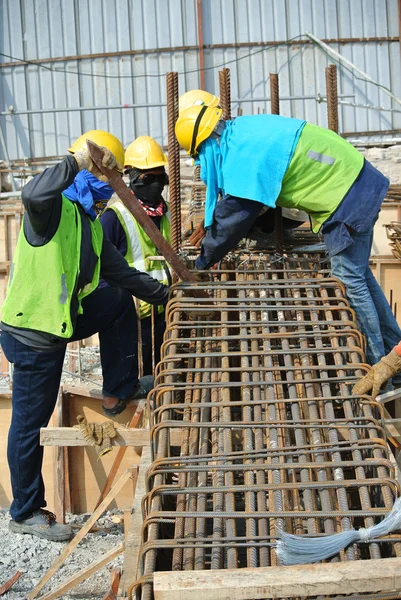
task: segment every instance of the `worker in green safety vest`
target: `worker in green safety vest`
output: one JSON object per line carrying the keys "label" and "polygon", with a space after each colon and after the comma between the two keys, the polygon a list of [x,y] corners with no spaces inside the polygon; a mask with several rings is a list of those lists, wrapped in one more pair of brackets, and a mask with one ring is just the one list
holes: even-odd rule
{"label": "worker in green safety vest", "polygon": [[[153,377],[138,379],[137,350],[137,321],[131,295],[158,306],[167,303],[168,289],[146,273],[131,268],[112,244],[104,237],[102,227],[96,218],[98,206],[111,197],[113,189],[89,156],[86,143],[89,138],[104,149],[103,166],[109,169],[123,170],[124,149],[120,141],[107,131],[93,130],[82,135],[69,149],[70,154],[59,163],[34,177],[21,191],[25,212],[11,269],[1,323],[1,347],[8,361],[14,364],[12,394],[12,418],[9,432],[7,453],[13,494],[10,528],[12,532],[29,534],[55,541],[65,541],[73,536],[73,529],[65,524],[57,523],[54,515],[46,509],[45,490],[42,476],[43,448],[40,444],[40,429],[47,426],[56,403],[67,343],[99,333],[103,380],[102,409],[109,417],[119,414],[132,399],[145,398],[153,385]],[[105,288],[98,288],[100,275],[111,285]]]}
{"label": "worker in green safety vest", "polygon": [[[162,195],[164,187],[168,184],[168,177],[165,170],[167,159],[160,145],[150,136],[139,136],[126,148],[124,160],[124,169],[129,178],[129,185],[142,207],[170,245],[170,216],[167,204]],[[105,235],[116,247],[130,265],[141,271],[146,272],[163,284],[169,284],[171,279],[169,266],[165,261],[152,259],[160,254],[154,243],[122,202],[118,201],[111,204],[100,218]],[[160,350],[165,329],[165,315],[164,306],[160,305],[154,313],[152,322],[152,306],[147,302],[141,301],[139,306],[141,327],[143,375],[153,374],[153,366],[160,361]]]}
{"label": "worker in green safety vest", "polygon": [[322,232],[331,263],[332,274],[345,284],[350,305],[356,312],[358,323],[367,340],[367,361],[374,365],[400,341],[401,331],[386,299],[369,268],[369,260],[373,236],[373,227],[389,184],[389,180],[376,169],[349,143],[333,132],[301,120],[274,115],[258,115],[238,117],[232,121],[222,121],[222,110],[213,95],[210,104],[204,95],[197,100],[196,94],[192,94],[189,105],[180,98],[181,110],[175,128],[176,135],[180,144],[201,168],[201,178],[207,186],[204,221],[206,234],[202,241],[200,254],[195,264],[198,269],[208,269],[222,259],[250,229],[263,210],[277,206],[305,211],[311,218],[313,232]]}

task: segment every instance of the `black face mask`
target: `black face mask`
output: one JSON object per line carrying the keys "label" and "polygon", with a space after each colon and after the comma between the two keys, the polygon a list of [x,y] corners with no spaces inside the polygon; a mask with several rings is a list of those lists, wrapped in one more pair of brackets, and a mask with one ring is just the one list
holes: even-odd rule
{"label": "black face mask", "polygon": [[160,175],[148,174],[142,179],[137,179],[134,181],[130,180],[130,188],[139,200],[149,205],[154,205],[159,203],[162,197],[162,193],[165,185],[168,183],[168,177],[164,174]]}

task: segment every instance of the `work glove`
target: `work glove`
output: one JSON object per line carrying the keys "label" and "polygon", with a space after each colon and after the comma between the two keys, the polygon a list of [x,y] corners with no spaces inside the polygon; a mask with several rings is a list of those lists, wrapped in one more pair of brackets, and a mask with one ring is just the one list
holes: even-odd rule
{"label": "work glove", "polygon": [[356,395],[365,394],[369,393],[374,400],[379,393],[379,392],[382,385],[401,370],[401,358],[393,349],[389,354],[384,357],[370,369],[370,371],[354,385],[352,393]]}
{"label": "work glove", "polygon": [[[80,170],[86,170],[90,172],[101,181],[107,182],[108,180],[107,176],[103,175],[103,174],[92,160],[87,149],[77,152],[73,155],[77,163]],[[104,155],[102,160],[102,164],[106,169],[112,170],[116,168],[122,171],[122,167],[118,164],[115,157],[109,149],[105,147],[100,147],[104,151]]]}
{"label": "work glove", "polygon": [[189,244],[198,248],[201,246],[201,243],[206,234],[206,231],[204,227],[204,220],[203,220],[200,225],[196,228],[188,239]]}
{"label": "work glove", "polygon": [[100,458],[112,450],[111,439],[117,435],[113,423],[110,421],[106,421],[102,423],[88,423],[86,418],[81,415],[77,416],[78,425],[76,426],[81,432],[86,442],[95,447],[99,458]]}

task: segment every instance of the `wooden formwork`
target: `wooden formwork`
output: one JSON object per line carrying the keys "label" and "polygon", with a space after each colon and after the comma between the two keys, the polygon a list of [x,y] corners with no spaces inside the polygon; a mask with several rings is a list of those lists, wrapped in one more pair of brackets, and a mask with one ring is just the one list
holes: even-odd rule
{"label": "wooden formwork", "polygon": [[[65,508],[77,514],[93,511],[99,496],[104,487],[118,450],[118,446],[99,461],[94,447],[75,446],[66,449],[66,473],[57,473],[59,451],[57,446],[45,446],[43,472],[49,509],[59,513],[60,493],[58,483],[64,476],[66,488]],[[84,415],[89,422],[102,422],[106,419],[101,410],[101,400],[92,392],[84,388],[66,387],[64,391],[64,414],[60,419],[57,406],[49,426],[68,427],[78,424],[76,418],[78,414]],[[0,453],[6,457],[8,431],[11,420],[11,392],[2,392],[0,396]],[[7,462],[3,460],[0,465],[0,506],[9,507],[11,500],[11,487]],[[138,448],[128,447],[117,473],[117,477],[126,469],[139,463],[143,439],[138,439]],[[132,488],[127,484],[110,507],[126,508],[132,504]],[[136,405],[129,405],[122,415],[112,418],[115,423],[125,425],[130,421],[136,410]]]}

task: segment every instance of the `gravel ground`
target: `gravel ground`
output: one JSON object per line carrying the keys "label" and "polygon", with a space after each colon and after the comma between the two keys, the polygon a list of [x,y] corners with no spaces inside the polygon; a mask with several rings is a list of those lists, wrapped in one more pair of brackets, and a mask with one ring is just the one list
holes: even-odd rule
{"label": "gravel ground", "polygon": [[[14,575],[16,571],[22,571],[22,576],[6,594],[2,596],[2,600],[23,600],[53,564],[67,544],[53,542],[28,535],[13,534],[7,529],[10,518],[8,511],[0,510],[0,585]],[[123,518],[122,512],[116,509],[105,513],[97,522],[96,526],[102,529],[93,533],[88,533],[43,589],[42,593],[49,592],[112,549],[122,542],[124,537]],[[100,600],[110,587],[111,579],[111,571],[116,568],[122,568],[123,553],[110,563],[62,597],[65,600]],[[77,526],[77,533],[90,514],[81,515],[67,515],[67,521],[71,524]]]}

